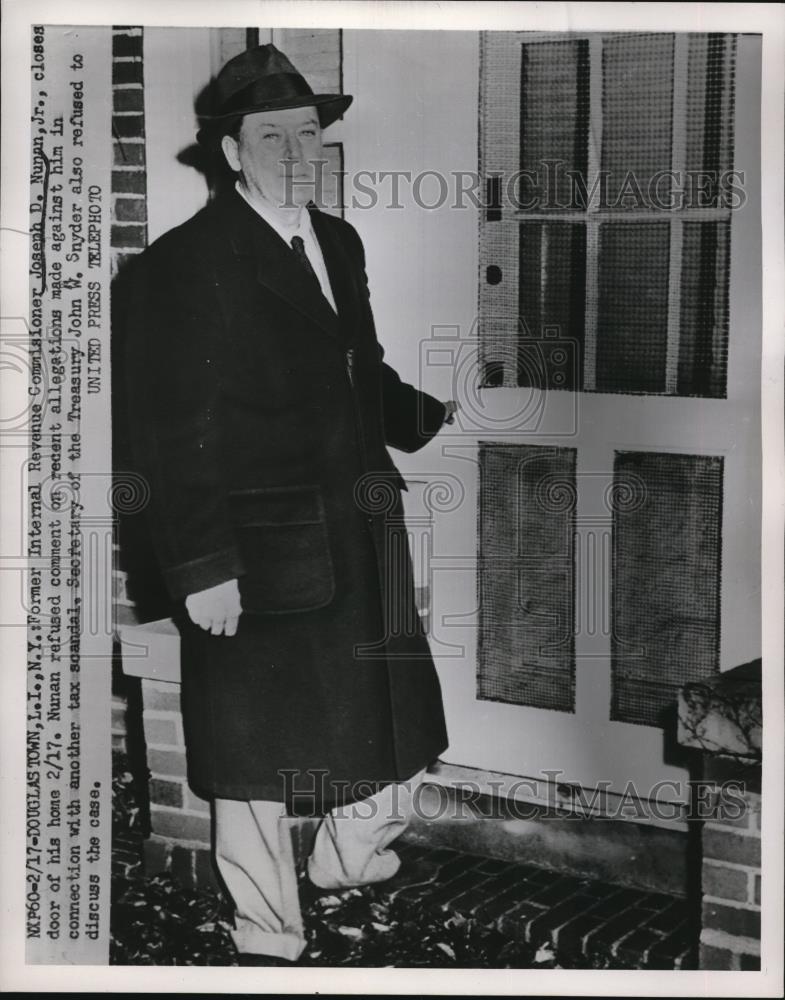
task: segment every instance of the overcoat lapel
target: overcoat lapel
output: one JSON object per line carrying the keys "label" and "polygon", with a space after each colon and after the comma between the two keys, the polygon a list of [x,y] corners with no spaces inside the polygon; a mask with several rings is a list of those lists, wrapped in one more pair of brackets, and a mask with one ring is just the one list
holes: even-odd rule
{"label": "overcoat lapel", "polygon": [[314,232],[321,248],[340,319],[345,330],[353,332],[356,328],[359,321],[360,292],[357,286],[355,271],[349,258],[333,227],[325,214],[317,210],[311,210],[310,215]]}
{"label": "overcoat lapel", "polygon": [[357,290],[351,274],[350,263],[340,243],[319,212],[311,212],[311,218],[315,233],[321,247],[338,311],[338,316],[316,285],[304,277],[302,266],[292,251],[281,238],[236,192],[227,197],[226,207],[221,213],[227,226],[233,251],[239,256],[252,257],[255,265],[255,276],[258,283],[287,302],[292,307],[307,317],[329,335],[341,340],[345,340],[347,332],[353,330],[358,312]]}

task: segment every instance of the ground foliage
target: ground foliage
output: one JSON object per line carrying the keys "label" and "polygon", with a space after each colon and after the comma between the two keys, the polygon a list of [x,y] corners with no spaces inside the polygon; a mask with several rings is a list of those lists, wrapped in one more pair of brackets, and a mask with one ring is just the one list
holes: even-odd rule
{"label": "ground foliage", "polygon": [[[554,956],[544,949],[538,951],[511,941],[498,933],[456,915],[400,904],[377,888],[369,887],[313,898],[303,909],[308,944],[302,964],[317,966],[475,968],[487,967],[556,968]],[[149,878],[115,879],[116,900],[112,908],[112,964],[147,965],[233,965],[236,960],[230,937],[231,917],[230,908],[219,894],[184,889],[168,872]]]}

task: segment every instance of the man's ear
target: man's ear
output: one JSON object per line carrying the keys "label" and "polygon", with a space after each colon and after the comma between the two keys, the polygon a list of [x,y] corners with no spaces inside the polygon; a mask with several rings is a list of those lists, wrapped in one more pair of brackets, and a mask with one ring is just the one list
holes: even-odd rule
{"label": "man's ear", "polygon": [[221,148],[228,164],[232,171],[239,172],[241,168],[239,153],[239,145],[236,139],[226,133],[221,140]]}

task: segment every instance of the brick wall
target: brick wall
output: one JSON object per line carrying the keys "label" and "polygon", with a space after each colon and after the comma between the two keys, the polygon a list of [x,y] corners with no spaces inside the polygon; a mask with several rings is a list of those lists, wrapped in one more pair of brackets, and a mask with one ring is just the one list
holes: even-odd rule
{"label": "brick wall", "polygon": [[140,27],[113,28],[113,115],[112,119],[113,151],[111,229],[112,273],[116,275],[130,255],[138,254],[147,244],[146,171],[143,76],[143,33]]}
{"label": "brick wall", "polygon": [[737,781],[746,788],[743,797],[744,809],[740,817],[719,807],[712,818],[705,821],[702,836],[703,855],[702,870],[702,927],[700,943],[700,968],[714,970],[760,970],[761,892],[761,818],[760,767],[754,764],[742,767],[732,758],[712,757],[707,759],[704,775],[705,779],[718,784],[729,781]]}
{"label": "brick wall", "polygon": [[700,968],[710,970],[759,970],[761,966],[760,943],[761,921],[761,857],[762,663],[759,658],[707,679],[686,684],[679,693],[677,739],[681,745],[703,752],[703,779],[705,790],[713,795],[704,802],[712,806],[702,828]]}
{"label": "brick wall", "polygon": [[190,791],[186,779],[186,762],[180,711],[180,684],[175,682],[145,679],[142,683],[143,715],[149,773],[150,817],[153,832],[145,845],[145,867],[148,872],[171,870],[186,885],[215,884],[210,860],[211,828],[210,804]]}

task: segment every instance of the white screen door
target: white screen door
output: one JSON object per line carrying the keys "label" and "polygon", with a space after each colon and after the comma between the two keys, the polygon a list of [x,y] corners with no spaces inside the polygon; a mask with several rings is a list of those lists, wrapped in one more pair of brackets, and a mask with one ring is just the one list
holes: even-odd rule
{"label": "white screen door", "polygon": [[[459,429],[435,457],[447,481],[461,484],[462,500],[437,514],[426,554],[415,543],[415,560],[426,568],[431,589],[431,639],[443,684],[451,736],[447,762],[517,775],[559,771],[565,780],[591,787],[601,780],[648,798],[657,781],[686,781],[682,760],[672,752],[678,685],[759,657],[760,454],[759,37],[718,35],[546,35],[490,33],[481,42],[480,155],[487,199],[480,227],[478,330],[451,371],[462,407]],[[432,364],[440,365],[438,343],[431,343]]]}

